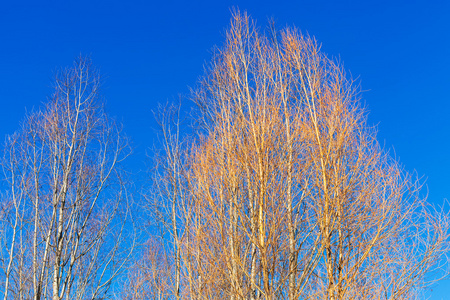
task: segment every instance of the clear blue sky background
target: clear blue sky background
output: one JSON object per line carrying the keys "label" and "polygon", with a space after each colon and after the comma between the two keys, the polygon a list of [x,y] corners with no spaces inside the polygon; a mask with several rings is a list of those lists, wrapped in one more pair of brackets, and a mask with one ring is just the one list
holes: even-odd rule
{"label": "clear blue sky background", "polygon": [[[21,1],[3,0],[0,4],[0,137],[16,130],[26,111],[40,106],[52,92],[51,87],[53,75],[59,67],[69,66],[80,53],[89,55],[104,77],[103,94],[106,99],[108,111],[124,123],[126,131],[134,141],[136,163],[145,160],[144,152],[155,143],[155,124],[152,112],[158,104],[188,94],[188,86],[194,86],[210,56],[212,45],[220,45],[224,40],[224,33],[229,24],[230,8],[234,6],[246,11],[264,27],[268,17],[273,17],[279,27],[294,25],[303,31],[315,36],[327,54],[340,58],[349,72],[361,82],[364,104],[370,112],[368,123],[378,125],[379,141],[397,157],[408,171],[415,171],[426,180],[430,201],[441,205],[444,198],[450,199],[450,117],[450,1],[294,1],[169,1]],[[450,282],[444,280],[431,293],[431,299],[450,299]]]}

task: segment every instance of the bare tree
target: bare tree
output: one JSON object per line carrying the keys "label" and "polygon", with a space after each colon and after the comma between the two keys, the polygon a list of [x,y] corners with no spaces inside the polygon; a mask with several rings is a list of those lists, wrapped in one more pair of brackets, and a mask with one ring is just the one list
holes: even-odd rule
{"label": "bare tree", "polygon": [[[4,299],[40,299],[44,298],[61,299],[92,299],[106,296],[113,280],[121,271],[133,248],[133,241],[126,241],[127,195],[120,163],[131,151],[121,132],[121,128],[105,115],[99,100],[99,76],[88,59],[79,58],[72,68],[61,71],[56,77],[54,94],[43,110],[29,114],[16,135],[8,139],[4,149],[5,157],[3,165],[7,198],[2,199],[2,206],[8,206],[6,199],[10,199],[11,212],[8,217],[9,223],[5,240],[8,258],[3,264],[7,266],[4,273],[5,283],[2,287]],[[125,250],[125,244],[131,248]]]}
{"label": "bare tree", "polygon": [[185,233],[183,215],[186,184],[183,161],[185,153],[180,135],[180,116],[181,102],[179,106],[170,106],[160,107],[157,119],[160,126],[162,143],[163,147],[161,153],[154,153],[153,161],[155,163],[152,192],[146,195],[147,203],[149,203],[151,208],[150,215],[155,219],[156,223],[155,227],[159,233],[158,241],[161,240],[165,258],[174,266],[170,269],[174,272],[169,277],[168,286],[174,299],[181,299],[181,275],[182,271],[181,260],[182,240]]}
{"label": "bare tree", "polygon": [[[409,175],[377,144],[375,131],[366,124],[366,112],[360,107],[358,87],[348,78],[340,64],[324,55],[314,39],[289,28],[279,31],[272,28],[268,34],[259,30],[247,15],[236,12],[233,17],[224,47],[215,50],[214,58],[198,88],[194,90],[194,99],[201,111],[201,128],[196,139],[184,147],[184,155],[179,155],[181,146],[178,138],[168,144],[167,159],[183,157],[172,174],[183,177],[175,184],[185,195],[177,200],[171,224],[179,222],[184,235],[175,234],[179,244],[174,251],[180,251],[180,269],[183,297],[194,299],[411,299],[435,279],[446,274],[441,262],[448,249],[448,214],[437,211],[420,197],[420,185]],[[437,277],[426,277],[433,270],[438,271]]]}

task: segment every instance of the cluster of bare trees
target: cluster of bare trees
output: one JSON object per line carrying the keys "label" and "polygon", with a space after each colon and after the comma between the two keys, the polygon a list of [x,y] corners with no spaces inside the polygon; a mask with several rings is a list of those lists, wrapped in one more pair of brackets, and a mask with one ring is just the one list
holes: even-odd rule
{"label": "cluster of bare trees", "polygon": [[[125,239],[125,223],[128,213],[126,192],[119,164],[130,152],[127,142],[118,126],[104,114],[98,98],[99,76],[92,68],[89,60],[81,58],[71,68],[60,72],[56,77],[54,94],[43,109],[29,113],[18,132],[8,137],[3,148],[2,167],[1,217],[0,222],[0,295],[4,299],[99,299],[107,295],[113,280],[121,271],[133,248],[133,242]],[[125,241],[130,249],[123,249]]]}
{"label": "cluster of bare trees", "polygon": [[[138,266],[140,278],[130,297],[136,299],[340,299],[414,299],[429,282],[445,274],[443,258],[448,248],[448,216],[437,212],[419,196],[420,187],[377,143],[374,130],[367,125],[364,111],[358,104],[358,89],[346,76],[341,65],[322,54],[315,40],[292,29],[260,31],[246,14],[235,13],[223,48],[217,49],[209,69],[193,95],[200,111],[200,128],[194,138],[186,142],[180,141],[178,123],[171,127],[167,119],[162,119],[165,147],[158,174],[154,209],[162,219],[166,230],[158,239],[158,252],[149,247],[149,259]],[[144,282],[148,291],[159,291],[142,297]],[[436,271],[433,277],[427,277],[430,271]]]}
{"label": "cluster of bare trees", "polygon": [[[155,168],[154,186],[147,195],[152,221],[148,240],[134,253],[135,241],[129,235],[127,192],[121,161],[129,155],[130,149],[118,125],[106,116],[98,99],[99,77],[88,60],[80,58],[72,68],[59,73],[55,82],[55,93],[43,109],[29,114],[16,134],[8,137],[3,147],[0,213],[0,295],[5,299],[103,299],[116,297],[124,299],[250,299],[329,299],[416,299],[425,287],[446,274],[449,228],[448,214],[436,210],[420,197],[420,187],[377,143],[374,130],[367,125],[365,112],[358,103],[358,88],[346,75],[341,64],[322,54],[316,40],[293,29],[260,31],[247,15],[237,12],[233,16],[224,47],[216,50],[211,63],[193,96],[198,108],[197,128],[190,140],[182,139],[179,109],[168,108],[160,118],[164,148]],[[126,268],[126,279],[117,280]]]}

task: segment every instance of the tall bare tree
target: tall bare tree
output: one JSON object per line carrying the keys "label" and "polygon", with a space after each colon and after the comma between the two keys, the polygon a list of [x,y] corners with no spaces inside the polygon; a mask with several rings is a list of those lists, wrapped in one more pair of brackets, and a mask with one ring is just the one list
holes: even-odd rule
{"label": "tall bare tree", "polygon": [[[192,299],[325,299],[333,300],[354,299],[411,299],[434,279],[426,274],[438,269],[437,277],[446,275],[442,259],[448,249],[449,231],[448,214],[437,211],[420,197],[420,186],[377,144],[375,130],[366,125],[366,111],[360,107],[358,87],[345,74],[342,65],[323,54],[315,40],[289,28],[279,31],[272,28],[268,34],[259,30],[247,15],[238,12],[233,15],[231,27],[227,32],[225,46],[216,50],[212,62],[198,88],[194,89],[194,99],[201,111],[202,126],[196,138],[184,148],[184,159],[173,174],[182,175],[183,179],[177,181],[185,195],[178,200],[177,220],[184,235],[178,236],[180,244],[181,296]],[[170,162],[175,152],[180,157],[180,144],[172,144],[167,153]]]}
{"label": "tall bare tree", "polygon": [[[133,241],[126,241],[127,195],[120,163],[130,152],[127,141],[121,132],[121,128],[105,115],[99,96],[99,75],[92,67],[89,59],[79,58],[72,68],[61,71],[56,77],[54,94],[43,109],[28,115],[17,133],[8,139],[4,148],[3,170],[5,177],[2,205],[10,212],[4,220],[6,226],[4,243],[7,247],[1,253],[7,257],[3,262],[5,284],[0,285],[5,299],[92,299],[106,296],[113,280],[120,272],[133,247]],[[124,250],[125,245],[131,248]]]}
{"label": "tall bare tree", "polygon": [[154,153],[155,171],[153,180],[154,186],[152,195],[146,198],[151,205],[152,209],[151,214],[158,223],[156,227],[159,227],[161,241],[165,241],[167,247],[161,247],[166,250],[165,255],[169,261],[173,264],[173,276],[170,277],[170,288],[175,299],[179,300],[181,296],[181,243],[184,232],[183,221],[180,217],[180,213],[183,211],[183,200],[185,196],[186,183],[183,175],[184,171],[182,145],[182,141],[180,137],[180,115],[181,103],[180,106],[168,106],[161,108],[157,117],[161,129],[163,149],[161,154]]}

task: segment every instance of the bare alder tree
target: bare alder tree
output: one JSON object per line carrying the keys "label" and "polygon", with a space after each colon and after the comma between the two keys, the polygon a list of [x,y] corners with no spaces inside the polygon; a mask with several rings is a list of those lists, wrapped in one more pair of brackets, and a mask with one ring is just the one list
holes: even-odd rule
{"label": "bare alder tree", "polygon": [[16,134],[8,138],[4,146],[3,170],[4,178],[2,200],[2,209],[7,215],[2,221],[4,249],[2,253],[2,266],[4,271],[0,276],[5,283],[0,285],[4,299],[95,299],[107,296],[114,278],[118,276],[132,252],[133,242],[128,240],[126,222],[128,216],[127,195],[120,163],[131,153],[127,141],[121,132],[121,128],[105,115],[99,100],[99,76],[88,59],[79,58],[72,68],[61,71],[56,77],[54,94],[43,110],[29,114]]}
{"label": "bare alder tree", "polygon": [[181,274],[182,270],[181,261],[182,239],[185,232],[183,218],[185,192],[186,188],[186,180],[184,174],[184,164],[183,166],[184,155],[182,142],[180,136],[180,106],[167,106],[161,108],[157,117],[161,130],[161,135],[163,147],[161,154],[156,154],[154,158],[155,166],[155,177],[153,181],[154,184],[152,196],[146,198],[152,209],[151,215],[156,219],[160,240],[163,244],[163,249],[166,250],[165,255],[172,265],[172,272],[169,283],[171,294],[175,299],[181,299]]}
{"label": "bare alder tree", "polygon": [[201,112],[201,127],[195,140],[182,146],[177,138],[165,144],[169,171],[161,179],[171,183],[166,199],[173,199],[175,189],[184,193],[172,202],[173,215],[165,219],[177,224],[170,239],[176,240],[175,257],[179,257],[181,292],[172,298],[203,299],[413,299],[436,279],[447,275],[444,258],[448,250],[449,222],[447,213],[437,211],[420,197],[420,185],[409,175],[377,144],[375,131],[366,124],[366,111],[359,106],[359,89],[345,74],[342,65],[324,55],[315,40],[293,29],[260,31],[246,14],[237,12],[233,16],[224,47],[216,49],[212,62],[198,88],[194,89],[194,98]]}
{"label": "bare alder tree", "polygon": [[[156,210],[161,217],[158,220],[169,236],[168,242],[172,245],[172,250],[168,253],[173,253],[172,257],[174,274],[172,290],[175,299],[179,300],[181,296],[181,241],[184,232],[180,218],[180,212],[182,211],[183,199],[185,195],[185,185],[182,160],[183,160],[182,146],[180,138],[180,107],[166,107],[162,112],[159,118],[163,136],[164,154],[158,160],[158,169],[156,184],[157,195]],[[165,237],[163,232],[162,237]]]}
{"label": "bare alder tree", "polygon": [[143,194],[145,200],[143,204],[144,213],[149,220],[145,229],[149,234],[149,239],[138,252],[135,262],[129,271],[122,298],[131,299],[182,299],[182,280],[183,276],[182,259],[182,240],[185,232],[184,217],[184,202],[186,186],[186,181],[183,162],[185,153],[180,136],[180,106],[168,105],[163,107],[159,107],[156,116],[160,128],[162,148],[151,153],[154,166],[150,173],[151,185]]}

